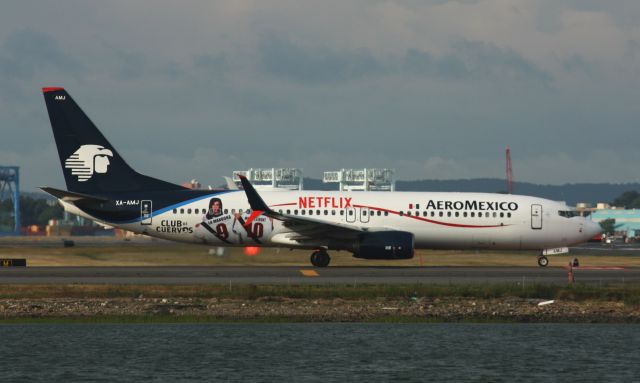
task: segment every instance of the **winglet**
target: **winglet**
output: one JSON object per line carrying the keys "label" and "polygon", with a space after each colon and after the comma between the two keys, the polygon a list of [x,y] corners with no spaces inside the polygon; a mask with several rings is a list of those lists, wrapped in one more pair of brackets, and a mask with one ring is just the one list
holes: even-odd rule
{"label": "winglet", "polygon": [[225,179],[226,185],[228,190],[236,190],[240,189],[238,187],[232,179],[231,177],[226,176],[222,177]]}
{"label": "winglet", "polygon": [[246,195],[249,203],[252,210],[256,211],[267,212],[271,210],[266,203],[262,199],[253,186],[244,175],[239,175],[240,179]]}

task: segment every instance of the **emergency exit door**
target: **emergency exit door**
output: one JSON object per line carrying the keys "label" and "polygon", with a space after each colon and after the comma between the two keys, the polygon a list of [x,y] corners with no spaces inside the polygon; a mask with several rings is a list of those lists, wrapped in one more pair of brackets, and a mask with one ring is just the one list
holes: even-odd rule
{"label": "emergency exit door", "polygon": [[346,217],[345,215],[346,222],[351,223],[355,222],[356,220],[356,215],[357,213],[355,208],[351,207],[347,208],[345,210]]}
{"label": "emergency exit door", "polygon": [[148,225],[152,224],[152,201],[150,200],[143,200],[140,202],[141,214],[141,224],[144,225]]}
{"label": "emergency exit door", "polygon": [[368,223],[370,219],[371,210],[366,209],[361,207],[361,208],[357,209],[359,210],[360,220],[363,223]]}
{"label": "emergency exit door", "polygon": [[531,228],[534,229],[542,229],[542,205],[536,204],[532,204],[531,207]]}

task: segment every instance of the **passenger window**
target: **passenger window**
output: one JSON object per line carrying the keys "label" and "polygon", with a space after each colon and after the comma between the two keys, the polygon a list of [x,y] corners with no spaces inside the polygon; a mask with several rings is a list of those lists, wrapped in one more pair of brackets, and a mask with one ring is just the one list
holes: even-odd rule
{"label": "passenger window", "polygon": [[305,215],[305,213],[306,215],[305,210],[301,210],[301,215]]}
{"label": "passenger window", "polygon": [[320,210],[316,210],[316,215],[321,215],[321,211]]}
{"label": "passenger window", "polygon": [[351,215],[350,216],[354,214],[353,211],[354,210],[349,210],[349,214],[347,215]]}
{"label": "passenger window", "polygon": [[228,209],[224,209],[224,214],[228,214]]}
{"label": "passenger window", "polygon": [[475,212],[471,212],[470,215],[471,217],[475,217]]}
{"label": "passenger window", "polygon": [[184,214],[184,210],[182,207],[180,210],[180,214]]}
{"label": "passenger window", "polygon": [[328,215],[328,210],[324,210],[324,215]]}
{"label": "passenger window", "polygon": [[447,217],[451,217],[452,213],[450,211],[448,212],[447,213]]}
{"label": "passenger window", "polygon": [[443,217],[443,213],[441,210],[439,213],[439,217]]}
{"label": "passenger window", "polygon": [[334,210],[332,210],[331,213],[332,216],[335,216],[336,215],[336,211]]}
{"label": "passenger window", "polygon": [[173,209],[173,214],[177,214],[177,209]]}
{"label": "passenger window", "polygon": [[435,217],[435,212],[433,211],[431,211],[431,215],[430,213],[431,217]]}
{"label": "passenger window", "polygon": [[366,210],[362,210],[362,213],[365,217],[367,215],[367,211]]}
{"label": "passenger window", "polygon": [[411,211],[408,211],[407,214],[407,216],[411,216],[412,215]]}
{"label": "passenger window", "polygon": [[388,216],[389,213],[386,211],[384,213],[385,216]]}
{"label": "passenger window", "polygon": [[493,212],[493,217],[496,218],[497,217],[497,213],[495,212]]}
{"label": "passenger window", "polygon": [[455,217],[459,217],[459,212],[456,211],[455,213]]}
{"label": "passenger window", "polygon": [[399,215],[402,216],[404,215],[402,210],[401,212],[400,210]]}
{"label": "passenger window", "polygon": [[467,212],[463,212],[463,217],[467,217],[468,213]]}
{"label": "passenger window", "polygon": [[377,213],[378,216],[381,216],[381,211],[378,210]]}
{"label": "passenger window", "polygon": [[286,214],[291,214],[291,213],[290,209],[287,209],[286,212]]}
{"label": "passenger window", "polygon": [[508,219],[509,218],[511,218],[511,214],[509,211],[507,214]]}
{"label": "passenger window", "polygon": [[341,216],[344,215],[344,210],[340,210],[339,213]]}
{"label": "passenger window", "polygon": [[502,218],[504,218],[504,214],[502,211],[500,214],[501,219]]}
{"label": "passenger window", "polygon": [[313,215],[314,210],[313,212],[313,210],[309,210],[309,215]]}

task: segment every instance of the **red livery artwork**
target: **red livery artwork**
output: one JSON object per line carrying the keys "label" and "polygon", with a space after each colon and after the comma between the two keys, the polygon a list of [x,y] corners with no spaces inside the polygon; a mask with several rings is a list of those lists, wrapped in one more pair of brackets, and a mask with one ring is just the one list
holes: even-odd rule
{"label": "red livery artwork", "polygon": [[350,197],[299,197],[298,204],[298,208],[347,208],[352,207],[351,200],[353,199]]}

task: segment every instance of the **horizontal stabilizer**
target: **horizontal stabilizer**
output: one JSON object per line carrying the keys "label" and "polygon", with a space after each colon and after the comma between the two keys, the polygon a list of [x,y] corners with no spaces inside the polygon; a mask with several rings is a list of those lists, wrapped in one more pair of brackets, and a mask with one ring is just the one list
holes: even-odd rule
{"label": "horizontal stabilizer", "polygon": [[108,201],[108,199],[81,193],[67,191],[49,187],[40,187],[40,189],[53,196],[59,199],[66,201],[72,202],[82,200],[88,201],[103,202]]}

